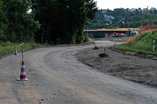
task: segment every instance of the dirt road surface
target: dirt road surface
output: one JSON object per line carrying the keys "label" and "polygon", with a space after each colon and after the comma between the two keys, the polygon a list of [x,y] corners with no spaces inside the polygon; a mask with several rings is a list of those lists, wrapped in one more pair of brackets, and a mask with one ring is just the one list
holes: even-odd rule
{"label": "dirt road surface", "polygon": [[[21,55],[19,54],[16,56],[11,55],[1,59],[0,62],[0,104],[157,104],[157,89],[147,86],[139,84],[129,81],[121,79],[108,75],[102,73],[94,70],[90,67],[83,64],[76,59],[75,54],[82,49],[94,46],[71,46],[69,47],[59,47],[41,48],[26,52],[24,56],[26,67],[28,71],[27,74],[29,81],[23,82],[15,80],[20,76],[20,61]],[[108,41],[102,44],[99,41],[97,45],[106,45],[106,46],[113,45],[113,43]]]}

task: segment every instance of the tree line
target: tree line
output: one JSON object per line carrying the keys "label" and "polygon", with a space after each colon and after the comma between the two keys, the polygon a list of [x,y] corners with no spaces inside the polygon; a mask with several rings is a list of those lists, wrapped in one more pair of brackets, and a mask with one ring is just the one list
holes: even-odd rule
{"label": "tree line", "polygon": [[87,39],[86,37],[83,33],[84,28],[87,22],[93,19],[97,10],[96,3],[94,0],[0,0],[0,41],[22,42],[28,42],[35,41],[41,43],[49,43],[54,44],[58,41],[61,43],[82,43],[88,40]]}
{"label": "tree line", "polygon": [[98,10],[96,14],[96,16],[91,22],[90,28],[100,28],[104,27],[109,28],[126,27],[140,27],[144,25],[145,24],[157,24],[157,9],[155,8],[143,8],[145,9],[137,8],[131,8],[133,9],[126,8],[128,9],[120,8],[115,8],[114,10],[106,9]]}

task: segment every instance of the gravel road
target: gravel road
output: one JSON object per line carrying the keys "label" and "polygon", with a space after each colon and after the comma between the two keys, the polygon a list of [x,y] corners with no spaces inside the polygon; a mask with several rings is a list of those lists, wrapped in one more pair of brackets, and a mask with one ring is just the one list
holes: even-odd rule
{"label": "gravel road", "polygon": [[[26,67],[28,69],[27,76],[29,80],[25,82],[17,81],[15,80],[19,77],[20,69],[20,59],[21,57],[19,53],[16,57],[12,55],[1,59],[0,62],[0,104],[157,104],[157,89],[118,78],[108,75],[102,73],[94,70],[90,67],[85,65],[78,61],[75,55],[77,52],[85,48],[91,47],[93,46],[72,46],[68,47],[59,47],[41,48],[26,52],[24,56]],[[96,42],[100,45],[112,45],[114,44],[108,41],[101,44],[101,42]]]}

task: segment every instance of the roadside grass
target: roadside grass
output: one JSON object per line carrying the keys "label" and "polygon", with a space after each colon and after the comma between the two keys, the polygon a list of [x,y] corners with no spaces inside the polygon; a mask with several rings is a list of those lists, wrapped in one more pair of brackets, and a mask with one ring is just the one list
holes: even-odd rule
{"label": "roadside grass", "polygon": [[[142,34],[129,43],[128,44],[124,44],[115,46],[116,49],[121,49],[119,50],[126,51],[135,52],[141,54],[153,55],[157,56],[157,31],[153,31],[155,32],[146,33]],[[156,43],[153,43],[153,39],[155,42]],[[154,46],[154,51],[153,48],[153,44]]]}
{"label": "roadside grass", "polygon": [[17,49],[17,52],[21,52],[22,51],[22,47],[23,47],[23,51],[24,51],[36,48],[37,47],[39,47],[39,45],[35,43],[25,43],[22,45],[20,45],[20,43],[4,42],[0,42],[0,58],[3,56],[11,54],[14,54],[15,53],[15,49]]}

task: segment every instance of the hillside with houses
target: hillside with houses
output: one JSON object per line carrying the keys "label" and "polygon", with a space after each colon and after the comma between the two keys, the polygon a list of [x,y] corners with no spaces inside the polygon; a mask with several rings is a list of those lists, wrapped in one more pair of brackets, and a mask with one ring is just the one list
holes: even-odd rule
{"label": "hillside with houses", "polygon": [[88,27],[91,28],[115,28],[119,27],[117,28],[128,27],[140,27],[145,24],[157,24],[157,9],[152,7],[148,8],[141,9],[141,8],[136,9],[132,8],[133,9],[126,8],[128,9],[121,8],[117,8],[113,10],[107,9],[102,9],[97,11],[96,16],[90,23],[92,24]]}

